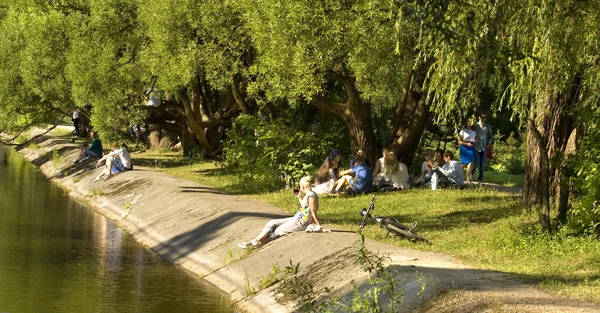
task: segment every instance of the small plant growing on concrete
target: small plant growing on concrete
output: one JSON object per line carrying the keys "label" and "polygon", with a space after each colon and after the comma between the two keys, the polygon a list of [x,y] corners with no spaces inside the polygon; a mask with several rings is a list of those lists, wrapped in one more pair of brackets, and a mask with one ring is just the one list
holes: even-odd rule
{"label": "small plant growing on concrete", "polygon": [[287,272],[288,271],[282,271],[280,267],[276,264],[273,264],[272,267],[271,273],[261,279],[261,288],[267,288],[277,283],[282,280]]}
{"label": "small plant growing on concrete", "polygon": [[54,150],[52,153],[52,161],[55,165],[59,163],[60,163],[61,156],[60,155],[58,151],[59,150]]}
{"label": "small plant growing on concrete", "polygon": [[[316,301],[319,297],[330,293],[330,288],[325,288],[321,291],[315,291],[312,282],[304,275],[298,275],[299,269],[299,264],[294,264],[290,260],[290,266],[286,267],[286,272],[292,275],[284,280],[282,284],[282,290],[286,292],[285,297],[296,302],[296,308],[298,312],[307,313],[346,312],[384,312],[388,313],[397,312],[404,301],[404,295],[402,290],[397,287],[399,283],[394,272],[386,269],[383,264],[386,257],[373,253],[367,249],[364,244],[364,236],[360,233],[361,237],[357,257],[357,261],[366,272],[375,274],[374,278],[368,278],[368,284],[370,288],[362,294],[359,290],[357,285],[354,286],[354,293],[353,298],[348,301],[341,301],[338,296],[322,302]],[[381,297],[386,297],[389,301],[385,305],[380,302]],[[423,284],[421,294],[427,288],[427,284]]]}

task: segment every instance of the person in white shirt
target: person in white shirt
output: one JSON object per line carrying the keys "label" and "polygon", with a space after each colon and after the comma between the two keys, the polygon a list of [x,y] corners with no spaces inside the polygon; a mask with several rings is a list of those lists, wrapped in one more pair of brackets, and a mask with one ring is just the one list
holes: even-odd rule
{"label": "person in white shirt", "polygon": [[105,165],[103,171],[92,181],[95,182],[101,180],[106,180],[111,176],[124,171],[133,169],[131,159],[129,153],[125,147],[118,148],[117,145],[114,144],[110,146],[111,152],[105,155],[97,162],[97,166]]}
{"label": "person in white shirt", "polygon": [[472,123],[468,120],[467,120],[463,129],[459,132],[458,141],[460,148],[459,150],[460,162],[465,169],[467,170],[466,183],[471,183],[471,176],[474,159],[475,155],[475,151],[474,147],[476,142],[476,138],[477,134],[473,128]]}
{"label": "person in white shirt", "polygon": [[75,137],[79,137],[79,120],[80,120],[79,116],[79,112],[77,108],[76,108],[72,110],[72,120],[74,125]]}
{"label": "person in white shirt", "polygon": [[[410,189],[409,179],[409,175],[408,170],[405,164],[399,162],[394,152],[391,151],[386,154],[385,159],[384,166],[382,170],[383,180],[386,184],[392,187],[397,190],[406,190]],[[380,187],[382,187],[380,182]]]}
{"label": "person in white shirt", "polygon": [[463,186],[464,182],[464,175],[462,167],[460,163],[454,160],[454,154],[450,151],[446,151],[443,156],[445,163],[442,167],[434,166],[432,170],[439,175],[438,181],[443,183],[448,181],[455,184],[459,186]]}
{"label": "person in white shirt", "polygon": [[377,160],[375,164],[375,167],[373,171],[373,176],[374,182],[378,182],[383,176],[383,170],[385,163],[385,159],[387,155],[390,151],[390,149],[386,147],[385,146],[382,150],[382,157]]}

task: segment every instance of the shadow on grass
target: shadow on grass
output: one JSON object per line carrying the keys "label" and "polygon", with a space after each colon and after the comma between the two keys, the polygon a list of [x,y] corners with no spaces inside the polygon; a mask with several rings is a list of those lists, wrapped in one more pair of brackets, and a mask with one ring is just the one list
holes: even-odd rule
{"label": "shadow on grass", "polygon": [[508,196],[504,195],[497,195],[489,194],[491,195],[476,196],[472,196],[460,197],[455,200],[456,203],[469,203],[467,204],[486,202],[511,201],[515,201],[522,197],[518,196],[520,195],[512,195]]}
{"label": "shadow on grass", "polygon": [[134,158],[135,164],[140,166],[152,168],[174,168],[178,167],[187,166],[191,164],[194,160],[189,160],[182,158],[171,158],[167,159],[155,158],[157,159],[151,158],[138,158]]}
{"label": "shadow on grass", "polygon": [[584,285],[590,285],[590,282],[600,282],[600,274],[591,275],[579,274],[571,274],[567,276],[563,275],[549,274],[513,274],[513,276],[524,282],[535,284],[544,283],[551,283],[555,285],[571,286],[572,287]]}
{"label": "shadow on grass", "polygon": [[[290,215],[272,214],[253,212],[229,212],[219,217],[205,223],[191,230],[178,235],[151,248],[152,251],[159,253],[173,260],[177,260],[187,256],[195,252],[205,244],[211,240],[222,236],[221,231],[231,226],[235,222],[243,218],[254,217],[272,219],[277,219],[287,217]],[[247,238],[257,235],[260,229],[256,229],[256,234],[248,234]]]}
{"label": "shadow on grass", "polygon": [[[467,226],[471,224],[488,224],[520,213],[520,207],[513,205],[509,205],[492,208],[484,208],[476,210],[467,210],[450,212],[445,214],[437,215],[413,213],[380,215],[375,212],[373,215],[378,216],[382,216],[396,220],[405,225],[411,225],[414,221],[418,221],[418,227],[420,231],[435,231],[452,229]],[[323,218],[327,223],[353,225],[357,227],[361,222],[360,209],[356,209],[356,214],[351,216],[348,212],[330,213],[323,212]],[[368,225],[378,225],[373,219],[368,219]]]}

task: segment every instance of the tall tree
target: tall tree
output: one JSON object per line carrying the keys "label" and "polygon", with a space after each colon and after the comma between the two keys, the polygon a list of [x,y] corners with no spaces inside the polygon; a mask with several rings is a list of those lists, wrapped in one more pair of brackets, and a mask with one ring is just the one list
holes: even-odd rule
{"label": "tall tree", "polygon": [[[389,1],[372,1],[368,0],[349,3],[344,1],[298,1],[262,0],[258,1],[244,1],[245,16],[257,51],[257,79],[253,84],[266,91],[266,96],[272,99],[288,98],[293,106],[309,103],[341,119],[348,125],[350,142],[353,151],[363,147],[372,161],[379,156],[373,125],[372,116],[378,107],[394,107],[400,102],[404,78],[413,66],[412,59],[405,54],[398,55],[395,50],[396,37],[389,35],[394,33],[395,22],[390,16]],[[407,24],[402,26],[409,29],[411,25]]]}
{"label": "tall tree", "polygon": [[61,14],[43,5],[37,6],[33,5],[27,6],[19,2],[8,1],[5,5],[0,23],[0,30],[3,34],[0,39],[0,100],[1,126],[3,130],[20,130],[24,128],[56,122],[69,113],[74,104],[71,97],[70,84],[65,75],[66,53],[69,49],[69,41],[66,35],[67,27],[65,20]]}
{"label": "tall tree", "polygon": [[142,54],[142,62],[157,80],[157,86],[170,96],[166,104],[176,109],[184,121],[183,131],[190,134],[181,137],[194,137],[207,153],[217,150],[224,133],[224,126],[231,124],[231,119],[241,112],[252,114],[258,109],[246,92],[248,76],[247,69],[253,64],[253,59],[250,41],[246,34],[238,11],[232,1],[200,0],[183,0],[157,1],[149,0],[144,2],[140,14],[141,20],[147,30],[148,46]]}
{"label": "tall tree", "polygon": [[458,3],[444,0],[429,2],[416,0],[404,2],[400,7],[403,13],[414,16],[428,30],[420,41],[425,58],[434,59],[427,78],[433,110],[442,118],[469,111],[479,106],[477,101],[479,90],[485,87],[495,88],[498,92],[498,100],[494,107],[498,109],[508,105],[515,113],[515,120],[528,129],[525,192],[523,202],[525,206],[538,205],[539,219],[543,228],[551,230],[550,211],[552,198],[557,205],[560,218],[565,218],[568,207],[568,182],[570,173],[567,168],[569,156],[577,150],[578,131],[586,126],[576,112],[581,105],[595,100],[598,86],[597,75],[590,75],[597,67],[598,51],[596,33],[599,24],[595,7],[598,1],[542,0],[520,1],[482,1],[476,0]]}

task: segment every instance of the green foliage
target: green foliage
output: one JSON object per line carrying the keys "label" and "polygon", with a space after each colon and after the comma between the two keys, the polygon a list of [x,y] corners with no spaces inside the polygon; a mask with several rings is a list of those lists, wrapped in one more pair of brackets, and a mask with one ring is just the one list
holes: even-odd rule
{"label": "green foliage", "polygon": [[206,154],[206,152],[200,145],[196,144],[187,152],[186,158],[187,157],[201,159],[203,159]]}
{"label": "green foliage", "polygon": [[386,257],[380,255],[372,252],[366,248],[365,243],[365,239],[364,235],[361,230],[359,234],[360,236],[359,247],[358,252],[357,261],[361,266],[364,271],[370,273],[382,273],[384,269],[384,261]]}
{"label": "green foliage", "polygon": [[275,264],[273,265],[272,266],[272,271],[266,276],[261,278],[261,288],[267,288],[277,283],[283,279],[285,274],[289,274],[286,267],[286,271],[282,271],[280,267],[276,264]]}
{"label": "green foliage", "polygon": [[[325,313],[325,312],[380,313],[384,312],[389,313],[398,312],[399,307],[404,301],[403,291],[397,287],[400,285],[396,277],[396,273],[384,268],[383,261],[385,257],[372,252],[367,249],[364,244],[364,237],[361,232],[361,237],[357,257],[357,261],[367,273],[377,273],[374,277],[369,278],[367,282],[368,287],[366,292],[361,293],[355,284],[353,296],[349,301],[342,301],[336,297],[320,303],[316,299],[322,295],[330,292],[329,288],[325,288],[321,291],[315,291],[312,283],[305,274],[299,274],[299,264],[294,264],[290,259],[290,265],[286,267],[286,273],[293,276],[288,277],[283,281],[281,289],[286,292],[287,299],[297,302],[296,309],[300,312],[310,313],[314,312]],[[384,303],[380,302],[384,296],[385,300]]]}
{"label": "green foliage", "polygon": [[324,141],[316,134],[309,131],[300,131],[287,124],[285,120],[274,120],[269,122],[257,117],[246,115],[242,115],[237,118],[231,131],[228,132],[229,140],[224,150],[225,158],[224,165],[225,169],[237,175],[242,181],[247,183],[259,190],[272,190],[280,186],[282,181],[281,174],[285,173],[297,181],[304,175],[314,174],[317,168],[328,153],[329,143]]}
{"label": "green foliage", "polygon": [[[576,191],[580,196],[572,205],[566,225],[570,231],[575,233],[600,235],[600,169],[598,165],[600,161],[600,129],[596,122],[589,127],[584,139],[582,140],[580,149],[572,161],[575,171],[573,181]],[[596,108],[587,112],[587,118],[592,119],[597,119],[600,115],[600,110]]]}
{"label": "green foliage", "polygon": [[524,174],[524,169],[526,154],[525,145],[521,143],[514,137],[514,133],[511,132],[508,138],[505,141],[503,136],[498,132],[494,135],[493,158],[488,160],[486,165],[496,171],[516,175]]}
{"label": "green foliage", "polygon": [[577,234],[584,234],[600,236],[600,204],[599,200],[592,201],[592,197],[588,196],[582,200],[575,202],[570,210],[567,222],[565,228],[571,232]]}
{"label": "green foliage", "polygon": [[286,266],[285,272],[290,275],[282,283],[281,288],[286,291],[286,295],[288,299],[297,303],[297,310],[302,313],[317,312],[318,307],[317,302],[318,292],[314,290],[312,283],[305,274],[299,274],[299,263],[295,264],[290,259],[290,265]]}
{"label": "green foliage", "polygon": [[59,162],[60,164],[61,157],[58,150],[54,150],[52,153],[52,161],[56,166]]}
{"label": "green foliage", "polygon": [[[407,54],[397,55],[395,49],[398,38],[393,36],[395,23],[390,17],[390,2],[385,0],[364,0],[348,3],[341,1],[304,1],[262,0],[258,1],[240,1],[245,14],[244,19],[260,56],[251,71],[258,74],[258,80],[250,88],[257,90],[265,90],[268,99],[278,99],[286,97],[291,101],[302,99],[309,99],[315,95],[325,93],[335,99],[336,94],[333,90],[340,87],[330,79],[333,73],[355,77],[363,97],[381,105],[393,106],[401,93],[401,86],[404,75],[413,64]],[[410,23],[401,25],[407,31],[414,31],[414,27]],[[401,42],[410,47],[411,42]],[[406,47],[403,51],[412,51]]]}

